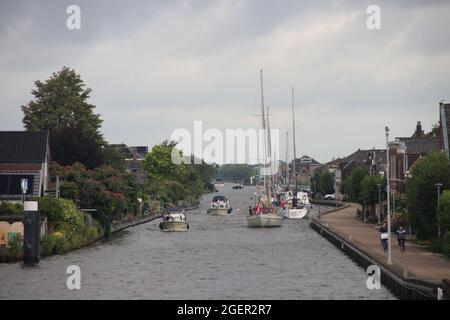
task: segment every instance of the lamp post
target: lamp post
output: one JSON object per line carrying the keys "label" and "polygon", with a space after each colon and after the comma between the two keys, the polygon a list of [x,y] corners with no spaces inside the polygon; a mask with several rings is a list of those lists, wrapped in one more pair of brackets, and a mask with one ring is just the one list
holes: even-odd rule
{"label": "lamp post", "polygon": [[390,174],[389,143],[388,141],[389,137],[389,129],[386,125],[385,129],[386,141],[386,154],[387,158],[386,167],[386,179],[387,206],[387,215],[388,247],[388,253],[387,264],[392,264],[391,255],[391,227],[390,206]]}
{"label": "lamp post", "polygon": [[[441,183],[436,183],[435,185],[437,188],[437,211],[439,212],[440,195],[440,188],[444,185]],[[441,232],[439,224],[438,226],[438,235],[440,238],[441,234]]]}
{"label": "lamp post", "polygon": [[381,183],[379,183],[377,184],[378,188],[378,223],[380,223],[381,219]]}

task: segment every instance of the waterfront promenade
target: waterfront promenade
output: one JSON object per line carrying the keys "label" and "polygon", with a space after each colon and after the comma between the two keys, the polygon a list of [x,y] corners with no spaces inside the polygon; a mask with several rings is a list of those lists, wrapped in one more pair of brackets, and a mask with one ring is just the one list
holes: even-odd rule
{"label": "waterfront promenade", "polygon": [[397,239],[394,233],[392,233],[392,265],[387,265],[387,253],[384,252],[381,246],[379,233],[373,224],[365,223],[356,218],[356,210],[361,207],[357,204],[348,204],[348,205],[323,215],[319,218],[312,218],[315,222],[327,229],[361,251],[379,264],[392,272],[401,279],[414,282],[426,283],[441,286],[443,279],[450,279],[450,261],[441,255],[433,253],[425,248],[410,241],[406,241],[406,252],[402,254],[397,244]]}

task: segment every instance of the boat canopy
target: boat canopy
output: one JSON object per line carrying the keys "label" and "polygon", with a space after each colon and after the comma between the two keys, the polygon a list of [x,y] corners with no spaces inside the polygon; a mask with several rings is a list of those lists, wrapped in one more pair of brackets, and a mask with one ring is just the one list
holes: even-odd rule
{"label": "boat canopy", "polygon": [[212,202],[216,202],[223,201],[225,202],[226,200],[225,196],[214,196]]}

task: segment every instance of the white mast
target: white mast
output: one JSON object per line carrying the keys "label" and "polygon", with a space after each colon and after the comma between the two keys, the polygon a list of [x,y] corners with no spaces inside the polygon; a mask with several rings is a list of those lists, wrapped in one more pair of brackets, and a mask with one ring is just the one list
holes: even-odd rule
{"label": "white mast", "polygon": [[290,185],[289,184],[289,175],[288,158],[288,147],[289,143],[288,139],[289,135],[288,136],[288,131],[286,131],[286,186]]}
{"label": "white mast", "polygon": [[267,113],[266,111],[267,119],[267,133],[268,153],[268,159],[270,167],[269,168],[269,202],[270,202],[273,189],[275,187],[275,183],[274,178],[272,174],[272,164],[273,166],[272,159],[272,151],[270,126],[269,115],[269,109],[267,106]]}
{"label": "white mast", "polygon": [[296,165],[296,143],[295,136],[296,138],[295,129],[295,122],[294,103],[294,86],[292,86],[292,111],[293,131],[293,150],[294,154],[293,167],[294,187],[295,189],[294,195],[294,199],[296,196],[297,188],[297,184]]}
{"label": "white mast", "polygon": [[[263,81],[263,71],[261,68],[260,73],[261,93],[261,100],[262,124],[262,128],[264,136],[264,144],[263,163],[263,167],[265,167],[267,162],[267,154],[266,156],[267,150],[267,142],[266,123],[264,106],[264,102]],[[268,189],[267,178],[265,174],[264,175],[264,191],[266,195],[267,199],[268,197],[268,192],[267,187]],[[266,173],[264,171],[264,169],[262,173]]]}

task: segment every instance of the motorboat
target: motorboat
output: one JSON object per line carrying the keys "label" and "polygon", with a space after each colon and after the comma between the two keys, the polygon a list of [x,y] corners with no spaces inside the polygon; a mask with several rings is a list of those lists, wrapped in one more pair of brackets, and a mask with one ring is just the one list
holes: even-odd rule
{"label": "motorboat", "polygon": [[159,226],[161,231],[168,232],[181,232],[188,231],[189,227],[189,224],[186,219],[185,210],[183,209],[177,209],[167,209],[163,212],[162,216],[162,220]]}
{"label": "motorboat", "polygon": [[218,215],[223,216],[227,215],[232,212],[232,209],[230,204],[229,199],[222,195],[218,195],[220,196],[214,196],[208,210],[208,214],[213,215]]}

